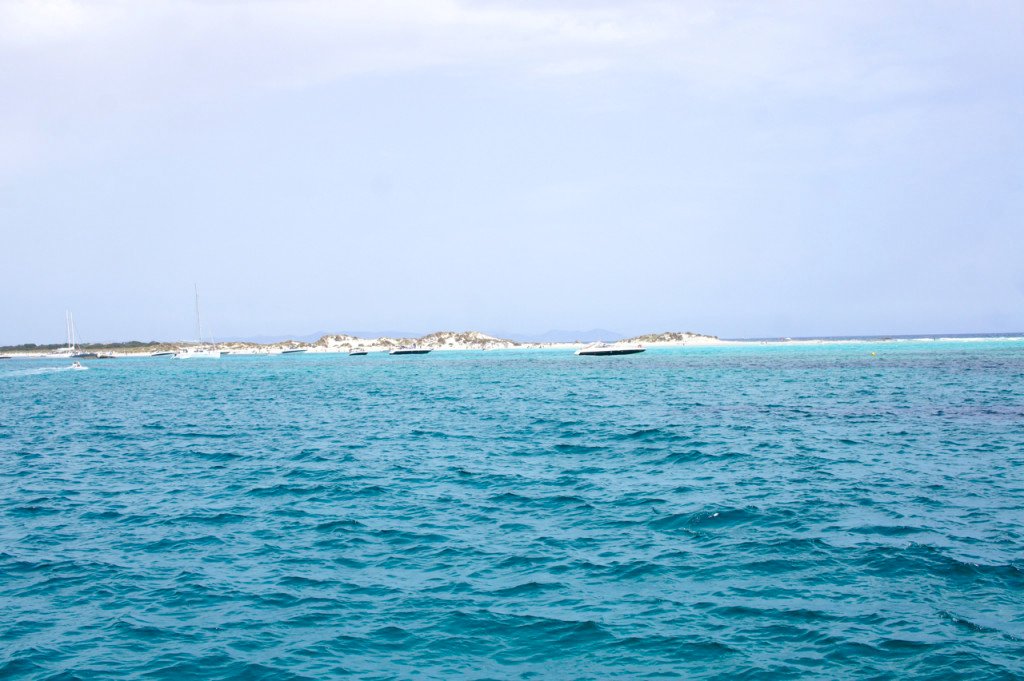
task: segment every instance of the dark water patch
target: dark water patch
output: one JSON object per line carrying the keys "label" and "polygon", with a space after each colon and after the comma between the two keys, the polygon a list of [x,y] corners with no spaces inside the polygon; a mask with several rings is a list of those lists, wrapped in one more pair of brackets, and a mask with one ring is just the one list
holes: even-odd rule
{"label": "dark water patch", "polygon": [[47,671],[45,667],[34,660],[48,660],[46,653],[29,648],[20,650],[11,655],[5,660],[0,660],[0,678],[9,679],[32,678]]}
{"label": "dark water patch", "polygon": [[[941,610],[938,614],[941,619],[949,622],[966,631],[977,634],[995,634],[1008,640],[1021,643],[1024,643],[1024,635],[1007,632],[999,628],[982,624],[966,617],[947,610]],[[1020,652],[1024,653],[1024,647],[1022,647]]]}
{"label": "dark water patch", "polygon": [[602,576],[614,580],[631,581],[657,577],[674,572],[674,568],[649,560],[632,560],[623,562],[615,562],[598,570],[590,569],[589,573],[595,576]]}
{"label": "dark water patch", "polygon": [[105,634],[116,638],[129,640],[135,645],[143,644],[147,645],[172,643],[177,644],[194,643],[202,640],[202,634],[194,631],[187,632],[140,621],[132,616],[121,616],[112,621],[106,628]]}
{"label": "dark water patch", "polygon": [[243,437],[244,433],[232,430],[224,432],[200,432],[196,431],[166,432],[161,435],[163,437],[177,438],[190,440],[221,439],[230,439]]}
{"label": "dark water patch", "polygon": [[614,500],[614,506],[619,509],[628,508],[641,508],[659,506],[670,502],[666,499],[653,496],[649,496],[643,492],[630,493]]}
{"label": "dark water patch", "polygon": [[212,451],[194,448],[190,448],[184,453],[188,456],[197,459],[213,462],[228,462],[240,460],[247,458],[247,456],[241,452],[222,450]]}
{"label": "dark water patch", "polygon": [[320,493],[330,488],[325,485],[307,485],[292,483],[278,483],[278,484],[259,486],[250,488],[246,493],[249,495],[259,497],[273,497],[308,496]]}
{"label": "dark water patch", "polygon": [[355,489],[346,489],[343,494],[348,497],[355,498],[379,497],[388,494],[390,490],[386,486],[374,484],[359,487]]}
{"label": "dark water patch", "polygon": [[192,513],[176,517],[170,520],[176,524],[194,524],[216,526],[239,523],[244,523],[252,519],[250,516],[228,512],[220,512],[216,513]]}
{"label": "dark water patch", "polygon": [[357,520],[351,519],[336,519],[338,520],[325,521],[316,525],[315,530],[323,532],[348,531],[361,531],[365,530],[367,526],[363,523]]}
{"label": "dark water patch", "polygon": [[165,680],[215,677],[220,678],[245,679],[247,681],[268,681],[279,679],[287,681],[305,681],[314,677],[297,675],[285,669],[257,663],[251,663],[220,653],[201,655],[185,653],[163,654],[148,664],[149,669],[142,672],[142,678]]}
{"label": "dark water patch", "polygon": [[911,544],[903,548],[883,547],[874,547],[869,549],[863,560],[864,567],[874,572],[891,575],[918,574],[923,572],[945,579],[959,582],[970,579],[978,579],[1017,589],[1024,589],[1024,571],[1014,564],[986,564],[962,560],[947,554],[940,549],[929,545]]}
{"label": "dark water patch", "polygon": [[153,553],[186,551],[194,549],[199,549],[224,545],[225,541],[218,537],[211,535],[202,535],[198,536],[183,538],[164,538],[148,543],[144,546],[145,550]]}
{"label": "dark water patch", "polygon": [[648,634],[643,636],[631,636],[619,639],[610,644],[612,651],[617,653],[626,652],[632,655],[640,656],[641,660],[659,659],[671,661],[684,661],[696,658],[703,660],[710,666],[721,663],[723,659],[739,654],[742,651],[722,642],[698,635],[674,635]]}
{"label": "dark water patch", "polygon": [[[671,429],[665,428],[644,428],[621,434],[620,434],[611,439],[634,443],[668,444],[682,442],[688,442],[693,439],[691,436],[675,432]],[[705,443],[696,443],[696,446],[700,446]]]}
{"label": "dark water patch", "polygon": [[117,520],[122,518],[122,513],[118,511],[107,509],[109,510],[95,511],[86,511],[80,514],[79,518],[83,520]]}
{"label": "dark water patch", "polygon": [[744,618],[764,619],[774,622],[794,622],[804,624],[819,624],[823,626],[828,622],[837,622],[846,619],[838,614],[816,609],[802,608],[757,607],[747,605],[730,605],[712,608],[711,613],[721,618],[731,618],[735,617]]}
{"label": "dark water patch", "polygon": [[551,562],[554,559],[548,556],[533,554],[535,555],[510,555],[495,563],[494,567],[498,569],[510,569],[528,571],[533,569],[537,569]]}
{"label": "dark water patch", "polygon": [[50,505],[39,503],[31,503],[29,504],[12,506],[7,509],[6,513],[12,516],[19,517],[40,517],[57,515],[65,511],[61,508]]}
{"label": "dark water patch", "polygon": [[529,581],[513,586],[501,588],[490,591],[489,593],[499,596],[506,597],[517,597],[530,596],[547,592],[560,590],[563,588],[561,584],[554,582],[547,582]]}
{"label": "dark water patch", "polygon": [[414,429],[409,432],[410,437],[417,438],[431,438],[443,440],[455,439],[470,440],[474,439],[474,435],[451,433],[432,430]]}
{"label": "dark water patch", "polygon": [[922,528],[903,525],[870,525],[851,528],[846,531],[856,534],[871,535],[877,535],[889,537],[901,537],[926,532]]}
{"label": "dark water patch", "polygon": [[583,455],[596,454],[605,450],[605,448],[597,445],[593,445],[574,443],[558,443],[551,448],[559,454],[570,455]]}
{"label": "dark water patch", "polygon": [[302,588],[321,588],[336,583],[334,579],[321,579],[297,575],[288,575],[282,577],[277,580],[278,586]]}
{"label": "dark water patch", "polygon": [[678,513],[663,515],[647,523],[651,528],[666,531],[691,528],[700,529],[716,529],[742,525],[759,520],[760,515],[755,507],[735,509],[710,510],[693,513]]}
{"label": "dark water patch", "polygon": [[373,536],[378,539],[382,540],[393,546],[407,546],[426,547],[432,544],[450,542],[450,537],[440,534],[429,532],[421,532],[392,529],[383,529],[375,531]]}
{"label": "dark water patch", "polygon": [[714,460],[722,457],[729,458],[736,455],[730,452],[722,453],[714,453],[699,449],[689,449],[685,451],[673,451],[663,456],[658,462],[660,464],[687,464],[705,460]]}
{"label": "dark water patch", "polygon": [[24,637],[28,637],[45,631],[54,625],[50,622],[36,619],[24,618],[15,621],[11,621],[0,623],[0,640],[12,641]]}
{"label": "dark water patch", "polygon": [[388,650],[405,651],[417,647],[420,642],[419,638],[416,634],[401,627],[393,625],[387,625],[370,632],[367,638],[375,649],[384,651]]}
{"label": "dark water patch", "polygon": [[557,618],[508,613],[491,610],[457,611],[446,617],[440,627],[445,631],[455,633],[473,632],[476,636],[498,637],[506,641],[506,649],[499,657],[504,663],[518,660],[543,659],[545,652],[548,658],[574,654],[580,649],[587,649],[596,644],[614,640],[613,636],[594,620],[565,620]]}

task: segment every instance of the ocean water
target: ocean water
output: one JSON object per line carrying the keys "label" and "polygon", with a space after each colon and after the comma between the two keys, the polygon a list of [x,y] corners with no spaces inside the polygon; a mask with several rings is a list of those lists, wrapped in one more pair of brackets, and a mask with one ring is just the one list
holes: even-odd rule
{"label": "ocean water", "polygon": [[579,358],[563,352],[457,352],[405,357],[321,355],[189,361],[148,359],[89,362],[87,371],[65,371],[66,362],[11,360],[0,363],[0,677],[18,679],[637,678],[1007,679],[1024,677],[1024,342],[1018,340],[675,349],[614,358]]}

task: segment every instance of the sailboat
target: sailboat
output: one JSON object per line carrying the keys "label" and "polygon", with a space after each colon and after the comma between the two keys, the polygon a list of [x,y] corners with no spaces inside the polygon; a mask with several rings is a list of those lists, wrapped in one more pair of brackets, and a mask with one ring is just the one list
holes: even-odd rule
{"label": "sailboat", "polygon": [[77,348],[75,344],[74,334],[72,328],[72,319],[70,311],[66,310],[65,314],[66,328],[66,335],[67,339],[66,346],[52,351],[50,354],[55,357],[71,357],[77,352]]}
{"label": "sailboat", "polygon": [[74,321],[73,314],[69,311],[67,311],[69,335],[69,345],[73,350],[72,357],[79,359],[84,359],[109,358],[109,356],[102,356],[95,352],[91,352],[81,349],[78,344],[77,330]]}
{"label": "sailboat", "polygon": [[175,359],[185,359],[198,358],[217,359],[221,357],[221,351],[214,343],[203,343],[199,304],[198,289],[195,285],[195,303],[196,325],[198,345],[181,348],[174,356]]}
{"label": "sailboat", "polygon": [[98,355],[92,352],[82,351],[78,345],[77,333],[72,314],[70,310],[66,310],[65,316],[66,326],[66,335],[67,339],[66,346],[53,351],[49,354],[54,357],[67,358],[71,357],[78,358],[94,358]]}

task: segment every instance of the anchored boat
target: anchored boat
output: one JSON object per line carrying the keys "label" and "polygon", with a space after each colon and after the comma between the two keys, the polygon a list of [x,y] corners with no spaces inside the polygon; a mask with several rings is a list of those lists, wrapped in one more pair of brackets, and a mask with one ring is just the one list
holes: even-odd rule
{"label": "anchored boat", "polygon": [[575,355],[582,356],[606,356],[635,354],[644,352],[647,349],[641,345],[611,344],[606,343],[592,343],[576,351]]}
{"label": "anchored boat", "polygon": [[196,318],[197,338],[199,345],[182,348],[174,354],[174,359],[191,359],[196,358],[219,359],[221,356],[221,352],[215,344],[202,342],[202,333],[198,293],[198,289],[195,285],[195,310]]}
{"label": "anchored boat", "polygon": [[389,355],[402,355],[425,354],[431,352],[432,348],[423,348],[416,346],[402,346],[404,347],[395,348],[389,351]]}
{"label": "anchored boat", "polygon": [[66,310],[65,316],[67,341],[66,346],[55,350],[50,353],[51,356],[62,358],[88,358],[95,357],[95,353],[84,352],[79,348],[76,328],[74,322],[73,316],[70,310]]}

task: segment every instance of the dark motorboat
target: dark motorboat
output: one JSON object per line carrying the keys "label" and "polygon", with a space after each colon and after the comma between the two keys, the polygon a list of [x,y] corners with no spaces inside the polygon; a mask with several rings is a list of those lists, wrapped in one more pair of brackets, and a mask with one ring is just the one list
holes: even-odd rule
{"label": "dark motorboat", "polygon": [[389,355],[399,355],[426,354],[431,352],[432,348],[421,348],[417,346],[408,346],[406,347],[401,347],[393,349],[389,351]]}

